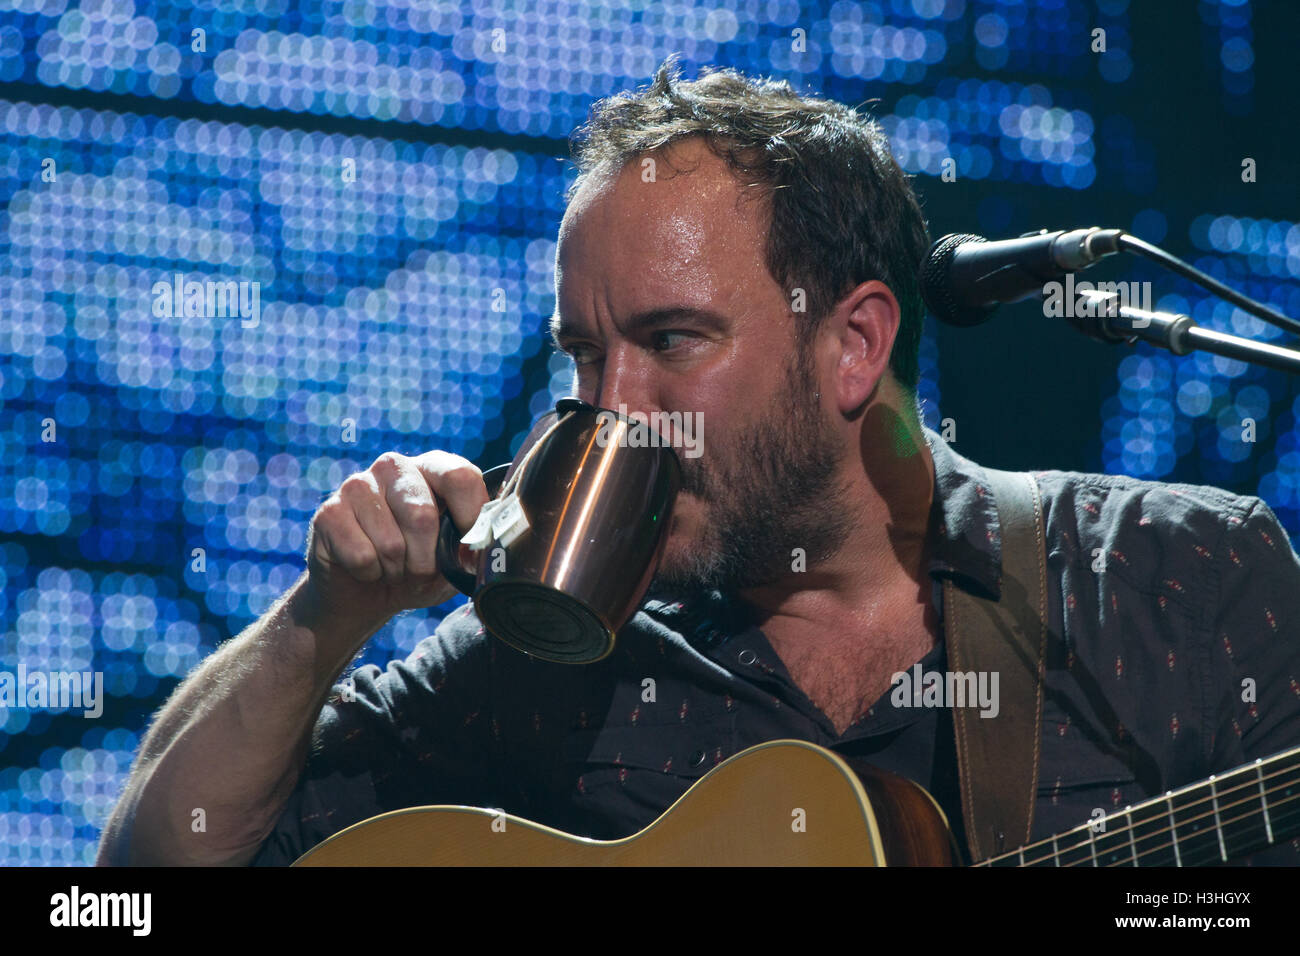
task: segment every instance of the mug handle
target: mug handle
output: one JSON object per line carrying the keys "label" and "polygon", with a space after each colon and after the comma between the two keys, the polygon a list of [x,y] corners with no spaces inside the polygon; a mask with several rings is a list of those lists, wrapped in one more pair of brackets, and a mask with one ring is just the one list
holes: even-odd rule
{"label": "mug handle", "polygon": [[[456,527],[448,509],[443,512],[440,522],[436,552],[437,566],[443,577],[464,595],[472,597],[477,585],[477,575],[464,570],[459,561],[459,542],[465,533]],[[496,497],[512,464],[505,463],[489,469],[482,473],[490,500]]]}

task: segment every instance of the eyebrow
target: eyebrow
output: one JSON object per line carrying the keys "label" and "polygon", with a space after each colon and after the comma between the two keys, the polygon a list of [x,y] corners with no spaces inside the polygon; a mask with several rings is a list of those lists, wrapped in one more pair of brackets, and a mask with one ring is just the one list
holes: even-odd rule
{"label": "eyebrow", "polygon": [[[727,327],[729,320],[724,316],[712,310],[688,306],[667,306],[635,313],[624,322],[629,333],[660,326],[676,321],[687,321],[720,330]],[[583,336],[583,332],[577,324],[563,320],[558,311],[551,316],[550,331],[552,341],[558,348],[564,339]]]}

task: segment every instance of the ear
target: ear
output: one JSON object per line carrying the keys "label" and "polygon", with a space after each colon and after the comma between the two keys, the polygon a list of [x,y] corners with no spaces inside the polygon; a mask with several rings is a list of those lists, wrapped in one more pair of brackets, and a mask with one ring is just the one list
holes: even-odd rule
{"label": "ear", "polygon": [[834,335],[833,348],[837,348],[835,375],[836,401],[841,414],[853,418],[872,398],[881,379],[887,371],[891,352],[901,319],[900,308],[891,290],[880,280],[871,280],[858,286],[841,299],[828,318],[828,331]]}

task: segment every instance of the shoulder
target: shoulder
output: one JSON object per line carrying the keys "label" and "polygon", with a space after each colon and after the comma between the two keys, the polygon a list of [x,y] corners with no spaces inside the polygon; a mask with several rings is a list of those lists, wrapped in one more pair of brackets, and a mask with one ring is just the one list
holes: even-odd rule
{"label": "shoulder", "polygon": [[1092,546],[1112,546],[1128,541],[1142,548],[1161,548],[1159,558],[1177,557],[1180,551],[1168,552],[1164,548],[1186,550],[1205,558],[1196,548],[1210,550],[1235,529],[1239,529],[1254,515],[1266,515],[1276,521],[1264,502],[1256,496],[1235,494],[1213,486],[1137,479],[1128,476],[1051,470],[1032,473],[1040,487],[1047,526],[1060,539],[1056,542],[1063,551]]}

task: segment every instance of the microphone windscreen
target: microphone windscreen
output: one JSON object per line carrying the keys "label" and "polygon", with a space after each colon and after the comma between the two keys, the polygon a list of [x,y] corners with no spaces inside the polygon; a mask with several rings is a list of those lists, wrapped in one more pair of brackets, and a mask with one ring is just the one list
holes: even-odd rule
{"label": "microphone windscreen", "polygon": [[920,276],[920,286],[923,299],[933,315],[944,324],[967,327],[979,324],[991,317],[996,307],[971,308],[960,305],[954,297],[950,271],[952,260],[958,248],[965,243],[983,243],[987,241],[984,237],[972,234],[949,234],[933,243],[924,260]]}

